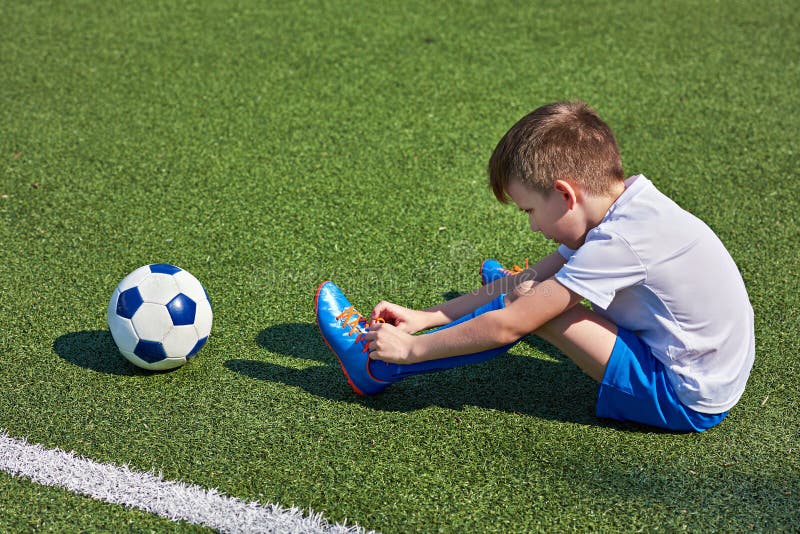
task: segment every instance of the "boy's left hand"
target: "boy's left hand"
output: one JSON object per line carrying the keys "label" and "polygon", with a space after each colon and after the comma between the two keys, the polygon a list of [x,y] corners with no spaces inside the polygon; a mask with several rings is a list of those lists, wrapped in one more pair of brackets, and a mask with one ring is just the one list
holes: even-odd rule
{"label": "boy's left hand", "polygon": [[413,363],[413,356],[412,349],[415,337],[388,323],[377,323],[370,327],[370,331],[365,336],[369,343],[369,357],[375,360],[379,360],[392,363],[405,364]]}

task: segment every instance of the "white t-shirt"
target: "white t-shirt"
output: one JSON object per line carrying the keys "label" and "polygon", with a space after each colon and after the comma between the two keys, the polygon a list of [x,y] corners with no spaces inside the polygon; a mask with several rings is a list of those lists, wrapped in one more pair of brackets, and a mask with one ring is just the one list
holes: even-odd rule
{"label": "white t-shirt", "polygon": [[720,413],[734,406],[742,394],[754,360],[755,348],[753,311],[741,276],[733,260],[719,239],[707,225],[663,194],[645,176],[638,175],[626,179],[626,189],[608,211],[598,226],[589,231],[584,244],[574,251],[562,245],[558,252],[568,260],[555,276],[557,281],[590,301],[596,311],[618,325],[634,332],[651,347],[654,356],[664,364],[672,386],[683,404],[701,413]]}

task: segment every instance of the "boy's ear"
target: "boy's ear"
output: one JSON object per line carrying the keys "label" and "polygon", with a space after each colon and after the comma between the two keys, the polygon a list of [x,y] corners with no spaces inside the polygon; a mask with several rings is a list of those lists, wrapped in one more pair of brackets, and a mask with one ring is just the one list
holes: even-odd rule
{"label": "boy's ear", "polygon": [[572,209],[580,198],[580,190],[568,180],[559,179],[554,182],[555,193],[561,196],[564,200],[568,209]]}

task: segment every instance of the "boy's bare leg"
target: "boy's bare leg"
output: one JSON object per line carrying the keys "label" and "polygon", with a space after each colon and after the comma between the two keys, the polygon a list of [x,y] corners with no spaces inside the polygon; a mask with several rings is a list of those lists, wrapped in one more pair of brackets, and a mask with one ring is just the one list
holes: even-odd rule
{"label": "boy's bare leg", "polygon": [[[534,334],[552,344],[577,364],[579,368],[596,381],[601,382],[617,337],[617,326],[607,319],[579,304],[537,329]],[[525,292],[535,290],[536,283],[526,282],[517,287],[507,298],[512,301]]]}

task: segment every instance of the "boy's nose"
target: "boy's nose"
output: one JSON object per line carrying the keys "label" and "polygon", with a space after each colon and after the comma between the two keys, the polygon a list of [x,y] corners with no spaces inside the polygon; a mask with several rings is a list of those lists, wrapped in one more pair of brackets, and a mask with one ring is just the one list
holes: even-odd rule
{"label": "boy's nose", "polygon": [[540,230],[534,219],[532,215],[529,218],[530,227],[533,232],[539,232]]}

